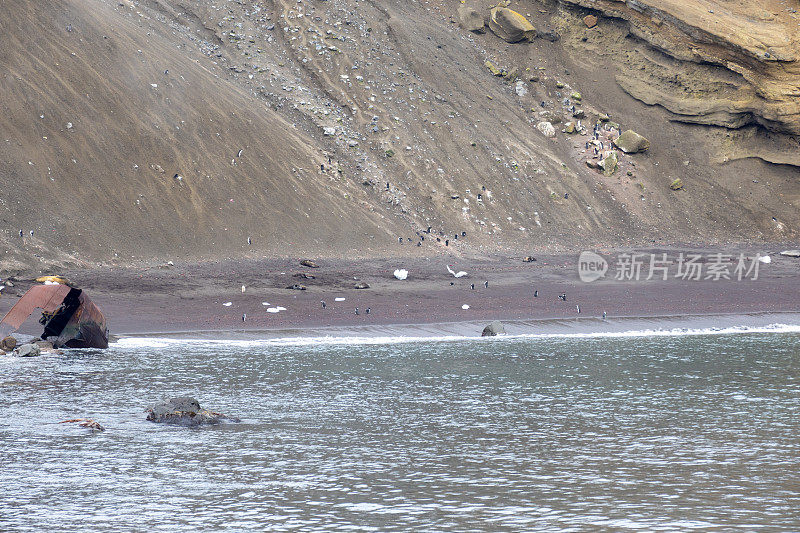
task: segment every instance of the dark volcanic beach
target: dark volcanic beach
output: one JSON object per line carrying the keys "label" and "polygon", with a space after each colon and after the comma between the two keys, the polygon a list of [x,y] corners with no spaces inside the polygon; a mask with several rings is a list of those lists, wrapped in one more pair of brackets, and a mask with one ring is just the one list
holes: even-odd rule
{"label": "dark volcanic beach", "polygon": [[[648,268],[644,267],[640,280],[615,280],[614,263],[604,279],[585,284],[578,277],[578,254],[537,256],[535,262],[524,263],[519,257],[461,259],[450,256],[372,260],[319,259],[319,268],[302,267],[299,259],[233,260],[209,263],[110,268],[65,273],[75,285],[87,290],[106,315],[111,333],[117,335],[215,331],[235,333],[269,330],[312,330],[324,328],[380,327],[460,322],[521,321],[556,319],[600,319],[605,311],[609,320],[624,317],[670,317],[767,313],[791,313],[800,312],[800,260],[772,253],[770,264],[759,264],[758,279],[693,281],[676,278],[671,270],[667,280],[646,280]],[[0,300],[0,311],[5,312],[16,300],[8,290]],[[408,279],[401,281],[392,276],[396,267],[409,270]],[[37,334],[39,326],[30,319],[23,332]],[[455,278],[446,269],[450,263],[455,271],[467,271],[467,277]],[[659,250],[653,253],[677,257],[680,252]],[[28,284],[19,280],[14,290],[21,293]],[[367,282],[369,289],[354,289],[358,282]],[[304,285],[306,290],[286,289],[294,284]],[[268,313],[267,308],[284,307],[279,313]],[[726,250],[726,254],[738,256],[740,250]],[[708,256],[717,250],[695,251]],[[617,254],[605,254],[611,263]],[[751,259],[756,251],[747,251],[746,256]],[[558,297],[566,293],[566,302]]]}

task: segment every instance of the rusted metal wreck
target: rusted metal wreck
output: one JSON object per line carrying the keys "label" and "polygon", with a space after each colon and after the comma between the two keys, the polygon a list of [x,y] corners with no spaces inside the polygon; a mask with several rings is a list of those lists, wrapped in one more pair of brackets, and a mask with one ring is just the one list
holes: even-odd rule
{"label": "rusted metal wreck", "polygon": [[35,285],[25,293],[0,322],[0,332],[4,336],[20,328],[37,307],[43,310],[40,322],[45,326],[41,338],[52,342],[55,348],[108,348],[108,332],[104,315],[96,304],[80,289],[61,284]]}

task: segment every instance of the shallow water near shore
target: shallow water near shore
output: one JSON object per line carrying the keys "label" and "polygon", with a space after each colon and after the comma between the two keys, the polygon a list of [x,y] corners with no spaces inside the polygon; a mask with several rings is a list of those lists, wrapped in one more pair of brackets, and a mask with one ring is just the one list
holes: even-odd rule
{"label": "shallow water near shore", "polygon": [[[214,342],[210,340],[126,339],[106,351],[75,351],[33,359],[0,358],[3,416],[0,422],[1,529],[21,531],[94,530],[439,530],[684,530],[698,528],[797,530],[800,526],[800,335],[787,326],[760,329],[651,335],[552,335],[443,342],[420,337],[413,342],[351,342],[316,340]],[[244,422],[195,429],[146,423],[144,409],[164,396],[195,395],[204,407],[241,417]],[[107,430],[95,433],[58,421],[78,417],[96,418]]]}

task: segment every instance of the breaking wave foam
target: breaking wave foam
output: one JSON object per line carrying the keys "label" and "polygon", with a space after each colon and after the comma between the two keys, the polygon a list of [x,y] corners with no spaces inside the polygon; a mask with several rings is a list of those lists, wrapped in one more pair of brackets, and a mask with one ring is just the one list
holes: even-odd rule
{"label": "breaking wave foam", "polygon": [[148,337],[124,337],[112,345],[124,348],[163,348],[179,345],[221,345],[239,347],[328,345],[376,345],[410,343],[453,342],[500,342],[531,339],[578,339],[663,337],[773,333],[800,333],[800,325],[775,323],[761,326],[743,326],[696,328],[647,329],[613,332],[549,333],[526,333],[506,335],[494,337],[481,337],[460,335],[414,336],[346,336],[289,337],[269,339],[236,340]]}

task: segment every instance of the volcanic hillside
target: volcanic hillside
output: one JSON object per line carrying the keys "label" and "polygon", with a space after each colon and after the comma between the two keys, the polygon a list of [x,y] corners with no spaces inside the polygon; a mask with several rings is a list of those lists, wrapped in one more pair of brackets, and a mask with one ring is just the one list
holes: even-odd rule
{"label": "volcanic hillside", "polygon": [[[467,7],[488,18],[489,2],[314,0],[236,1],[186,0],[8,0],[0,21],[0,185],[4,269],[60,264],[277,255],[376,256],[449,252],[466,254],[646,244],[785,241],[797,238],[800,197],[800,84],[797,0],[699,0],[686,2],[520,1],[507,6],[528,19],[536,31],[524,42],[508,43],[487,28],[469,31],[457,11]],[[648,151],[627,155],[610,144],[620,132],[632,129],[651,141]],[[618,158],[618,168],[593,168],[611,152]]]}

